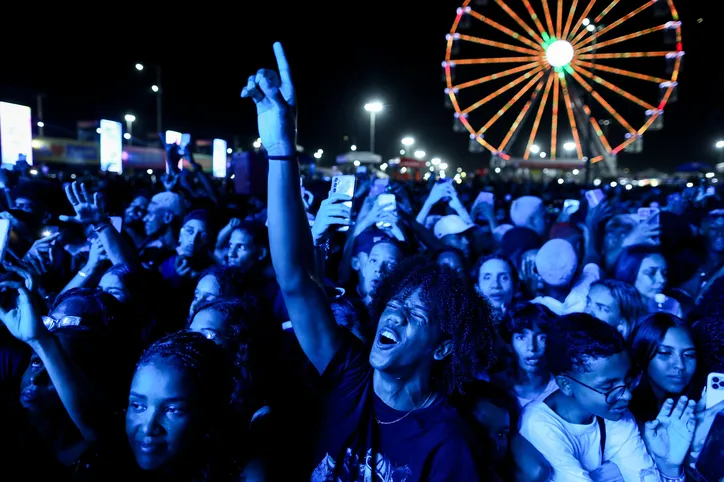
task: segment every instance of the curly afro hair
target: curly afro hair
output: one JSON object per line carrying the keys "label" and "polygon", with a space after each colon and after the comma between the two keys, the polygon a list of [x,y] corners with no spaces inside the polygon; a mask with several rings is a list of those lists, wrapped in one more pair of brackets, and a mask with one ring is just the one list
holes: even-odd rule
{"label": "curly afro hair", "polygon": [[576,371],[581,372],[587,371],[589,363],[593,360],[601,358],[608,358],[625,350],[625,343],[623,338],[616,328],[585,313],[577,313],[560,317],[553,324],[547,335],[545,356],[549,369],[553,375],[557,375]]}
{"label": "curly afro hair", "polygon": [[489,368],[495,360],[493,347],[494,331],[492,320],[492,309],[484,299],[477,294],[471,282],[446,266],[440,266],[435,262],[423,257],[413,257],[398,264],[394,271],[384,278],[377,291],[372,311],[372,318],[376,324],[391,299],[404,299],[416,292],[430,315],[433,322],[437,322],[444,338],[451,339],[453,343],[452,353],[438,364],[433,374],[433,380],[437,388],[447,393],[463,393],[465,384],[474,379],[476,374]]}

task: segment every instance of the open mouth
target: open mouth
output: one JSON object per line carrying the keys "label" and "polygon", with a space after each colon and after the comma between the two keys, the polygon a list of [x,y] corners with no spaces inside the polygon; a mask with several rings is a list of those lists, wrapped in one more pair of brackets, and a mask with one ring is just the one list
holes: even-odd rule
{"label": "open mouth", "polygon": [[393,331],[387,328],[383,328],[380,332],[378,336],[378,345],[385,347],[392,347],[398,345],[400,341],[399,336]]}

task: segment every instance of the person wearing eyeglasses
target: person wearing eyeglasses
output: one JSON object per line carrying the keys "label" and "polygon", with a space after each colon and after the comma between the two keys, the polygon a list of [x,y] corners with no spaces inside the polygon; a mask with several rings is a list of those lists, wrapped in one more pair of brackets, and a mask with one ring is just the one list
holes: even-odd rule
{"label": "person wearing eyeglasses", "polygon": [[683,481],[685,477],[682,466],[693,438],[696,422],[693,402],[682,396],[676,401],[669,399],[664,403],[656,419],[645,425],[643,437],[628,407],[640,376],[630,361],[623,338],[616,328],[587,314],[580,313],[561,317],[556,321],[547,338],[545,358],[559,388],[544,399],[528,404],[523,414],[520,433],[543,454],[553,468],[552,481],[602,481],[621,480],[626,482]]}

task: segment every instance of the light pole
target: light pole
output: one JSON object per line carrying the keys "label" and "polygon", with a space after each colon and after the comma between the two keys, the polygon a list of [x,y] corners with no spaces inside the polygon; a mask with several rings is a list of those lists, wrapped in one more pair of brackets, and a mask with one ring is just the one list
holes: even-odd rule
{"label": "light pole", "polygon": [[124,118],[126,122],[127,131],[129,135],[129,145],[132,145],[132,124],[136,119],[135,115],[127,114]]}
{"label": "light pole", "polygon": [[724,140],[720,140],[716,142],[715,147],[719,152],[719,164],[724,163]]}
{"label": "light pole", "polygon": [[38,133],[39,137],[44,137],[44,126],[45,128],[43,113],[43,99],[45,96],[45,94],[39,94],[36,96],[37,104],[37,119]]}
{"label": "light pole", "polygon": [[376,114],[383,110],[383,104],[378,101],[374,101],[364,105],[366,111],[370,113],[370,151],[374,153],[375,149],[375,122]]}
{"label": "light pole", "polygon": [[[163,93],[162,84],[161,67],[158,65],[155,66],[156,74],[156,83],[150,87],[152,91],[156,96],[156,129],[158,133],[163,133],[162,122],[162,106],[163,108],[162,99]],[[144,71],[144,65],[140,63],[136,63],[135,68],[139,71]]]}

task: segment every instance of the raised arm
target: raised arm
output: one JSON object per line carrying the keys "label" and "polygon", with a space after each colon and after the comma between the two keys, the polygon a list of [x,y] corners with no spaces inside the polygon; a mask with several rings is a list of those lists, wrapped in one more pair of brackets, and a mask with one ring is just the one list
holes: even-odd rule
{"label": "raised arm", "polygon": [[321,374],[335,355],[341,344],[341,336],[324,291],[314,278],[314,255],[312,238],[299,187],[299,170],[296,154],[296,100],[288,64],[281,44],[276,42],[273,46],[280,74],[263,69],[249,79],[240,96],[252,98],[256,104],[259,134],[269,158],[268,197],[268,228],[272,261],[294,331],[303,351]]}

